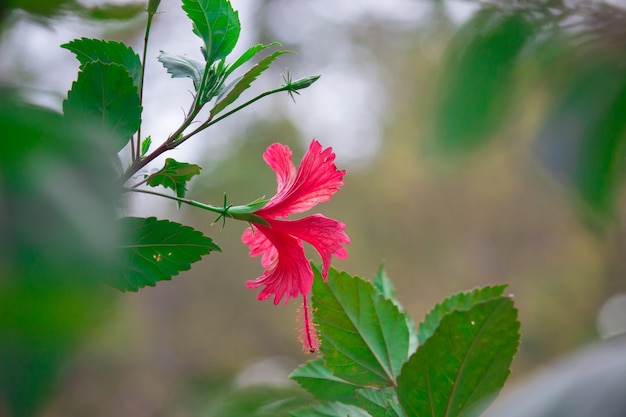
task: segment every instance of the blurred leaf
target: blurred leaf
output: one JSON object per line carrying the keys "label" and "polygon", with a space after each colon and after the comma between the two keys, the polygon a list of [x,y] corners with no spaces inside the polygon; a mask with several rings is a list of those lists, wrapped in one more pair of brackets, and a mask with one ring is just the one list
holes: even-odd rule
{"label": "blurred leaf", "polygon": [[310,404],[310,397],[301,391],[288,388],[278,388],[262,386],[254,386],[231,391],[222,396],[217,396],[211,393],[211,404],[209,407],[209,413],[201,414],[216,417],[287,417],[289,413],[302,407]]}
{"label": "blurred leaf", "polygon": [[63,105],[64,114],[67,118],[77,121],[82,121],[86,124],[98,128],[110,130],[116,137],[115,147],[118,152],[123,148],[140,125],[141,109],[137,88],[133,85],[133,81],[124,66],[116,64],[107,64],[100,61],[87,62],[73,84]]}
{"label": "blurred leaf", "polygon": [[409,356],[416,351],[418,344],[417,331],[413,319],[407,314],[403,307],[396,298],[396,291],[391,281],[387,275],[383,265],[381,264],[377,272],[374,277],[373,282],[374,287],[384,296],[392,301],[398,308],[400,312],[404,314],[409,332]]}
{"label": "blurred leaf", "polygon": [[168,73],[172,75],[172,78],[183,78],[187,77],[192,79],[195,91],[198,92],[201,84],[204,71],[205,64],[192,58],[186,56],[174,55],[161,51],[157,59],[161,62],[166,69]]}
{"label": "blurred leaf", "polygon": [[145,2],[137,2],[135,3],[122,3],[124,4],[107,3],[94,7],[85,7],[84,12],[88,18],[99,20],[125,20],[133,18],[146,11],[146,7]]}
{"label": "blurred leaf", "polygon": [[121,228],[127,232],[120,246],[121,253],[120,258],[119,272],[115,278],[110,281],[111,285],[122,291],[136,291],[140,288],[147,286],[155,286],[158,281],[169,280],[181,271],[189,270],[192,264],[211,252],[221,250],[212,240],[193,228],[165,220],[158,220],[154,217],[146,218],[127,217],[119,220]]}
{"label": "blurred leaf", "polygon": [[534,29],[527,14],[520,10],[501,8],[494,6],[486,6],[476,13],[459,31],[455,36],[449,47],[442,77],[439,83],[441,91],[436,107],[434,135],[437,144],[445,151],[462,152],[475,148],[486,141],[494,130],[504,121],[511,97],[511,85],[510,80],[520,53],[533,34]]}
{"label": "blurred leaf", "polygon": [[139,56],[129,47],[122,43],[114,41],[107,41],[96,39],[91,39],[83,37],[60,46],[75,54],[81,64],[80,69],[83,70],[86,64],[96,61],[106,64],[115,64],[122,65],[127,71],[133,80],[133,84],[137,87],[138,91],[140,87],[142,66]]}
{"label": "blurred leaf", "polygon": [[326,365],[336,376],[352,383],[364,386],[388,386],[395,385],[395,380],[408,356],[409,334],[405,317],[392,302],[378,293],[370,283],[358,277],[352,277],[345,273],[330,269],[326,284],[321,277],[318,267],[314,267],[315,278],[313,286],[313,304],[316,311],[314,320],[319,326],[322,341],[321,348]]}
{"label": "blurred leaf", "polygon": [[257,64],[247,71],[244,75],[226,95],[225,97],[215,104],[210,113],[213,116],[219,113],[236,100],[246,89],[250,87],[251,83],[255,81],[258,76],[268,69],[271,63],[281,55],[286,53],[290,53],[290,51],[275,51],[273,54],[262,59]]}
{"label": "blurred leaf", "polygon": [[0,7],[0,8],[4,7],[11,8],[22,9],[32,14],[44,17],[52,17],[60,13],[64,10],[76,6],[76,0],[48,0],[44,1],[38,0],[4,0],[7,4]]}
{"label": "blurred leaf", "polygon": [[259,52],[269,47],[274,46],[281,46],[280,42],[273,42],[267,45],[259,44],[251,47],[238,58],[235,62],[228,66],[226,73],[226,76],[230,75],[234,71],[239,67],[250,60]]}
{"label": "blurred leaf", "polygon": [[[20,140],[0,140],[0,249],[0,280],[13,272],[20,274],[32,269],[38,271],[32,276],[40,275],[44,283],[48,272],[55,277],[57,269],[65,270],[76,268],[94,279],[100,275],[92,270],[93,262],[102,262],[98,269],[107,269],[113,255],[110,248],[115,245],[117,237],[116,228],[112,224],[120,197],[120,188],[109,160],[115,155],[108,133],[95,127],[85,127],[82,121],[70,120],[57,113],[24,103],[11,97],[11,92],[0,91],[0,129],[6,137]],[[73,278],[73,274],[65,273],[67,280]],[[38,262],[32,261],[35,253]]]}
{"label": "blurred leaf", "polygon": [[75,0],[4,0],[6,4],[0,3],[0,11],[5,7],[25,10],[31,14],[41,17],[50,18],[54,17],[65,12],[73,13],[87,18],[101,20],[124,20],[133,18],[145,10],[145,3],[124,3],[120,4],[112,3],[107,3],[94,7],[89,7],[81,4]]}
{"label": "blurred leaf", "polygon": [[510,372],[509,367],[519,345],[519,324],[516,310],[511,299],[503,297],[478,303],[468,310],[462,311],[455,311],[443,317],[435,332],[417,351],[402,368],[402,372],[398,379],[397,391],[399,400],[408,417],[429,416],[435,417],[478,416],[490,403],[504,384]]}
{"label": "blurred leaf", "polygon": [[395,390],[392,388],[385,388],[383,389],[359,389],[357,392],[360,398],[360,406],[367,411],[374,417],[406,417],[404,412],[399,404]]}
{"label": "blurred leaf", "polygon": [[297,411],[290,414],[293,417],[371,417],[369,413],[362,409],[353,405],[348,405],[338,402],[332,402],[319,405]]}
{"label": "blurred leaf", "polygon": [[489,286],[481,288],[468,292],[458,293],[447,298],[431,310],[420,325],[417,337],[420,345],[424,344],[429,337],[431,337],[438,327],[443,317],[451,312],[461,310],[465,311],[470,309],[476,304],[481,302],[499,298],[502,296],[507,286],[508,285]]}
{"label": "blurred leaf", "polygon": [[613,61],[596,58],[579,66],[568,75],[571,79],[569,90],[550,113],[539,137],[538,157],[548,171],[569,189],[584,203],[585,214],[592,214],[588,219],[595,220],[597,226],[614,216],[617,192],[623,179],[626,166],[626,77],[622,66]]}
{"label": "blurred leaf", "polygon": [[[201,167],[197,165],[183,162],[178,162],[171,158],[167,158],[164,167],[157,172],[150,175],[147,180],[146,184],[150,186],[155,187],[161,185],[162,187],[173,189],[178,197],[183,198],[187,190],[186,183],[194,176],[200,174]],[[177,202],[179,207],[181,202]]]}
{"label": "blurred leaf", "polygon": [[116,245],[117,231],[114,220],[116,204],[119,199],[119,185],[108,160],[115,155],[106,132],[71,121],[52,111],[25,103],[9,91],[0,90],[0,130],[6,137],[20,140],[0,140],[0,281],[0,414],[18,417],[39,415],[43,403],[55,388],[59,370],[68,368],[64,362],[78,343],[112,311],[111,290],[101,284],[111,271],[113,260],[112,248]]}
{"label": "blurred leaf", "polygon": [[208,64],[224,58],[233,50],[239,37],[240,29],[240,24],[237,11],[233,10],[232,6],[228,0],[183,0],[183,9],[186,13],[193,23],[193,32],[203,40],[205,57]]}
{"label": "blurred leaf", "polygon": [[300,365],[289,377],[297,382],[320,401],[337,401],[345,403],[356,403],[355,390],[360,387],[333,375],[331,370],[324,366],[324,359],[320,357]]}

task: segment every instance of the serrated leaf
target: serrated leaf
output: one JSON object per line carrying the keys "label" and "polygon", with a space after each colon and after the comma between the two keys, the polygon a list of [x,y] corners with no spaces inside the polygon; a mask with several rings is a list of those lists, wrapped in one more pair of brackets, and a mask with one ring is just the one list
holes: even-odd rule
{"label": "serrated leaf", "polygon": [[359,389],[357,392],[360,402],[360,406],[367,411],[374,417],[406,417],[398,401],[394,388],[375,389],[367,388],[365,389]]}
{"label": "serrated leaf", "polygon": [[140,288],[147,286],[155,286],[158,281],[169,280],[180,272],[191,269],[191,264],[200,260],[202,256],[206,255],[213,251],[222,251],[218,246],[200,232],[190,227],[166,220],[158,220],[153,217],[147,218],[127,217],[119,220],[121,229],[126,232],[120,246],[118,275],[112,280],[111,285],[123,291],[136,291]]}
{"label": "serrated leaf", "polygon": [[133,85],[133,81],[123,65],[95,61],[85,63],[63,104],[63,110],[66,117],[87,123],[94,123],[99,127],[110,131],[116,138],[115,149],[118,151],[122,149],[139,127],[141,119],[141,107],[137,88]]}
{"label": "serrated leaf", "polygon": [[294,380],[314,396],[318,401],[336,401],[356,404],[355,390],[359,387],[332,374],[332,371],[324,366],[324,360],[320,357],[300,365],[295,371],[290,374],[289,378]]}
{"label": "serrated leaf", "polygon": [[203,40],[206,60],[209,65],[218,60],[225,58],[234,48],[238,39],[240,31],[240,24],[238,16],[238,12],[233,9],[229,1],[225,0],[183,0],[183,9],[186,13],[193,23],[193,32]]}
{"label": "serrated leaf", "polygon": [[141,80],[141,72],[142,66],[139,55],[134,52],[131,48],[120,42],[112,41],[106,41],[97,39],[84,38],[74,40],[60,46],[75,54],[76,57],[81,64],[80,68],[83,69],[86,64],[91,62],[100,61],[105,64],[116,64],[124,66],[131,77],[135,86],[139,91]]}
{"label": "serrated leaf", "polygon": [[374,277],[373,282],[374,287],[384,296],[392,301],[405,316],[410,337],[409,342],[409,355],[415,352],[418,345],[417,332],[415,324],[413,320],[406,312],[403,306],[399,302],[396,297],[396,291],[384,268],[382,263]]}
{"label": "serrated leaf", "polygon": [[224,110],[227,106],[233,103],[246,89],[250,87],[251,83],[255,81],[258,76],[268,69],[271,63],[281,55],[286,53],[290,53],[290,51],[277,51],[272,54],[262,59],[254,66],[247,71],[244,75],[222,100],[219,101],[211,110],[210,114],[213,116]]}
{"label": "serrated leaf", "polygon": [[201,167],[197,165],[183,162],[178,162],[171,158],[167,158],[164,167],[149,176],[146,184],[153,187],[160,186],[174,190],[177,196],[178,197],[183,198],[187,190],[186,183],[194,176],[200,174]]}
{"label": "serrated leaf", "polygon": [[475,304],[489,300],[501,297],[508,284],[489,286],[476,289],[472,291],[457,293],[445,299],[434,307],[426,316],[420,325],[417,337],[420,345],[424,344],[427,339],[434,333],[445,315],[458,310],[470,310]]}
{"label": "serrated leaf", "polygon": [[378,293],[370,283],[358,277],[352,277],[345,273],[330,269],[326,284],[322,279],[318,267],[314,267],[313,301],[316,312],[314,320],[319,326],[322,341],[321,348],[326,365],[336,376],[352,383],[364,386],[388,386],[395,385],[395,380],[408,356],[409,340],[409,332],[404,316],[392,302]]}
{"label": "serrated leaf", "polygon": [[388,407],[384,416],[387,417],[406,417],[406,414],[399,403],[394,403],[390,402],[389,404],[388,402]]}
{"label": "serrated leaf", "polygon": [[205,64],[192,58],[186,56],[174,55],[161,51],[157,59],[163,64],[169,74],[171,74],[172,78],[183,78],[187,77],[192,79],[195,91],[197,92],[200,88],[205,67]]}
{"label": "serrated leaf", "polygon": [[422,345],[403,367],[398,380],[397,390],[398,398],[408,417],[469,417],[478,416],[488,405],[502,387],[510,372],[509,367],[519,345],[519,324],[516,311],[510,298],[502,297],[476,304],[469,310],[453,312],[444,316],[434,334]]}
{"label": "serrated leaf", "polygon": [[[223,97],[224,97],[233,90],[234,87],[243,79],[243,75],[236,77],[230,79],[228,83],[222,87],[217,95],[216,99],[216,103],[217,102],[221,101]],[[224,80],[226,75],[227,74],[224,74]]]}
{"label": "serrated leaf", "polygon": [[261,44],[258,44],[251,47],[240,56],[237,60],[227,67],[226,76],[230,75],[234,71],[242,65],[252,59],[259,52],[272,46],[281,46],[280,42],[274,42],[265,45]]}
{"label": "serrated leaf", "polygon": [[293,417],[371,417],[371,415],[364,410],[354,405],[348,405],[338,402],[331,402],[296,411],[289,415]]}
{"label": "serrated leaf", "polygon": [[375,274],[372,282],[374,286],[382,295],[391,300],[397,302],[396,295],[396,291],[394,287],[387,274],[383,264],[381,264],[376,274]]}

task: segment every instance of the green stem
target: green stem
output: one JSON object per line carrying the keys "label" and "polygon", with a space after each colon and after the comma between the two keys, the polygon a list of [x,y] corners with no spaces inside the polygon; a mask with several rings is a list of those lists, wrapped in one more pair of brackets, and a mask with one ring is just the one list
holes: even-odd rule
{"label": "green stem", "polygon": [[176,144],[177,145],[182,143],[191,137],[214,124],[237,112],[259,100],[267,96],[288,90],[287,86],[283,86],[283,87],[273,90],[265,92],[259,95],[237,107],[230,111],[213,120],[211,115],[207,121],[206,121],[193,131],[188,134],[183,136]]}
{"label": "green stem", "polygon": [[124,173],[121,178],[122,183],[126,183],[132,176],[159,156],[165,152],[175,148],[178,144],[175,139],[182,134],[183,131],[188,127],[201,109],[195,107],[195,101],[180,127],[173,133],[169,136],[167,140],[156,149],[144,158],[135,159]]}
{"label": "green stem", "polygon": [[130,188],[124,188],[124,191],[129,192],[141,193],[148,194],[169,199],[182,203],[183,203],[199,208],[230,217],[228,213],[228,207],[218,207],[209,205],[193,200],[174,196],[149,190],[144,189]]}
{"label": "green stem", "polygon": [[[139,96],[140,102],[140,106],[143,106],[143,97],[144,83],[146,62],[148,43],[152,20],[154,16],[155,12],[148,11],[148,17],[144,39],[143,53]],[[141,157],[141,120],[138,128],[137,135],[136,151],[134,157],[132,158],[133,162]],[[131,148],[134,145],[131,141]]]}
{"label": "green stem", "polygon": [[198,128],[187,134],[183,135],[184,130],[188,127],[200,111],[203,106],[198,104],[198,99],[199,93],[195,98],[189,113],[185,120],[177,130],[169,136],[164,143],[143,159],[136,159],[121,177],[123,184],[130,179],[137,172],[163,153],[176,147],[203,130],[250,105],[263,98],[270,95],[285,91],[290,91],[290,85],[285,85],[277,89],[265,92],[259,95],[215,119],[210,116],[208,120],[201,124]]}
{"label": "green stem", "polygon": [[179,203],[184,203],[199,208],[219,214],[218,218],[214,222],[214,223],[222,219],[225,221],[226,217],[236,220],[244,221],[250,224],[253,223],[270,227],[268,221],[254,213],[266,204],[268,200],[258,200],[246,205],[235,206],[226,204],[226,197],[224,197],[224,205],[221,207],[212,206],[193,200],[152,191],[150,190],[126,187],[122,189],[127,192],[132,192],[148,194],[173,200]]}

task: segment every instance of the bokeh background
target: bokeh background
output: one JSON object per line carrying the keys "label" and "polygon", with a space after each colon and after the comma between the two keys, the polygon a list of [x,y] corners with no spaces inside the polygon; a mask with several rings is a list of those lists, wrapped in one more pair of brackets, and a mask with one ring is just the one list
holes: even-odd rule
{"label": "bokeh background", "polygon": [[[336,151],[338,167],[347,170],[344,189],[318,210],[345,223],[351,240],[348,259],[333,262],[336,268],[370,278],[382,263],[396,286],[399,298],[417,323],[434,304],[455,292],[491,284],[510,283],[522,324],[522,340],[509,385],[559,355],[624,330],[626,285],[624,172],[626,109],[625,48],[626,4],[578,1],[490,2],[427,0],[350,1],[262,0],[231,0],[243,27],[236,53],[255,43],[277,41],[298,54],[284,56],[254,85],[251,95],[280,85],[288,70],[294,78],[321,73],[320,80],[292,101],[287,95],[270,97],[207,130],[167,156],[202,165],[204,174],[192,182],[188,197],[218,205],[226,192],[231,203],[242,204],[275,193],[275,176],[262,160],[264,148],[277,141],[289,145],[298,160],[313,137]],[[294,402],[306,397],[287,381],[287,374],[305,360],[296,337],[296,304],[274,306],[270,301],[260,302],[244,283],[262,273],[259,259],[251,259],[240,239],[244,224],[228,221],[223,230],[208,213],[143,195],[123,202],[120,214],[163,217],[193,226],[214,239],[222,248],[171,281],[133,293],[111,292],[104,318],[93,323],[61,363],[60,374],[38,416],[197,416],[238,415],[228,405],[243,401],[237,393],[261,383],[286,391]],[[0,48],[0,83],[18,88],[28,99],[58,112],[79,65],[60,45],[81,36],[120,40],[141,51],[145,19],[140,7],[111,7],[125,19],[112,18],[101,2],[23,2],[6,10]],[[191,100],[189,80],[171,79],[156,59],[159,50],[199,57],[199,43],[177,0],[163,0],[154,22],[147,60],[143,131],[158,142],[176,128]]]}

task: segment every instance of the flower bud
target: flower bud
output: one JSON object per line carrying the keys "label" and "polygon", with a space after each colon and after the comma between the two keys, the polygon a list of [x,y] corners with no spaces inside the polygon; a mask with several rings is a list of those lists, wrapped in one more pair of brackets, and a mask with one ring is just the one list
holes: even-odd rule
{"label": "flower bud", "polygon": [[320,75],[316,75],[314,76],[310,76],[306,77],[293,81],[289,82],[288,85],[290,91],[294,91],[306,88],[310,86],[316,81],[320,78]]}

